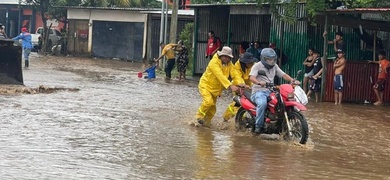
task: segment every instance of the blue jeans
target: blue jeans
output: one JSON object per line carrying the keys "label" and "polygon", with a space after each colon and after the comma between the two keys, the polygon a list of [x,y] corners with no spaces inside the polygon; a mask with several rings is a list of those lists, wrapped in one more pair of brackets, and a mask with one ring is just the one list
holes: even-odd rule
{"label": "blue jeans", "polygon": [[254,94],[252,94],[251,99],[251,100],[257,104],[256,111],[257,116],[256,117],[256,121],[255,126],[258,127],[262,128],[264,125],[264,119],[265,111],[267,107],[267,98],[270,94],[270,91],[268,90],[261,90],[263,91],[258,91]]}
{"label": "blue jeans", "polygon": [[22,50],[24,51],[23,52],[24,60],[29,60],[29,55],[31,51],[31,49],[26,48]]}

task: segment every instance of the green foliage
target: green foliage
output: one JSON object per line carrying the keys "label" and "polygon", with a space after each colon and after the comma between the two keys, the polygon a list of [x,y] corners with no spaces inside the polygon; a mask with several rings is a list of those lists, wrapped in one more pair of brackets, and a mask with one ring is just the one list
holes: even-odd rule
{"label": "green foliage", "polygon": [[161,2],[160,2],[156,0],[86,0],[80,5],[84,6],[103,7],[129,7],[148,8],[156,8],[161,7]]}
{"label": "green foliage", "polygon": [[64,23],[66,23],[67,19],[67,9],[61,7],[68,6],[79,6],[77,5],[81,4],[81,0],[50,0],[50,3],[53,8],[49,8],[48,10],[48,14],[54,19],[56,19]]}
{"label": "green foliage", "polygon": [[[193,43],[194,25],[194,23],[187,23],[182,31],[179,36],[179,39],[183,41],[188,50],[188,53],[189,63],[187,67],[186,75],[191,76],[193,75],[193,71],[192,73],[194,62],[193,54],[194,48],[192,47]],[[156,72],[160,75],[165,76],[165,71],[164,73],[163,68]],[[176,77],[180,74],[176,71],[172,71],[172,77]]]}
{"label": "green foliage", "polygon": [[[310,18],[314,17],[318,11],[323,11],[327,9],[336,8],[338,3],[342,3],[349,9],[353,8],[362,7],[390,7],[388,0],[255,0],[260,8],[265,4],[267,4],[270,6],[272,14],[274,14],[277,18],[282,19],[288,22],[293,22],[297,19],[296,14],[296,3],[306,3],[305,7]],[[277,7],[280,3],[282,10],[278,11]]]}
{"label": "green foliage", "polygon": [[211,4],[220,3],[224,3],[227,1],[225,0],[191,0],[191,4]]}

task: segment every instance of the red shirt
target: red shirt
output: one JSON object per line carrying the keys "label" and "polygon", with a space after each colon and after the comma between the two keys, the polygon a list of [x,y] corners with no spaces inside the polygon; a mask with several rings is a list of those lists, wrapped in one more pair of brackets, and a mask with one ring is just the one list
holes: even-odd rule
{"label": "red shirt", "polygon": [[[213,55],[213,52],[221,46],[221,43],[219,39],[214,37],[211,38],[210,39],[209,37],[206,51],[206,55],[208,56]],[[216,42],[214,44],[214,38]]]}
{"label": "red shirt", "polygon": [[386,69],[387,68],[389,67],[390,63],[390,61],[389,61],[385,59],[384,59],[380,61],[379,64],[378,79],[386,79],[387,74]]}

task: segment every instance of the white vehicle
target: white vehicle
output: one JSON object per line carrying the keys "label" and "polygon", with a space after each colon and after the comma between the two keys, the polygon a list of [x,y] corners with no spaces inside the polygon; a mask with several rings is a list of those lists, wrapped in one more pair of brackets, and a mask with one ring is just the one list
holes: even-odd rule
{"label": "white vehicle", "polygon": [[[52,49],[52,47],[58,43],[61,38],[61,33],[57,30],[53,28],[52,28],[50,29],[49,29],[48,46],[48,50]],[[35,34],[31,34],[32,38],[32,43],[35,50],[37,50],[39,45],[39,38],[41,35],[43,31],[43,27],[38,27]]]}

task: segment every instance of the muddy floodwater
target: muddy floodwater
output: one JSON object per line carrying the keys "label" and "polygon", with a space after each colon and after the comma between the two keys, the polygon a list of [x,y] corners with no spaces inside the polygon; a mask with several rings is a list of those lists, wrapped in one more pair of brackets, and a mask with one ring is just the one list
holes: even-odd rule
{"label": "muddy floodwater", "polygon": [[44,56],[33,53],[29,69],[23,69],[25,87],[1,86],[0,91],[0,179],[174,179],[390,179],[390,119],[389,106],[376,107],[372,105],[344,104],[336,107],[333,103],[309,103],[306,115],[310,128],[310,137],[307,145],[302,146],[282,141],[276,136],[253,136],[249,133],[237,133],[234,129],[234,122],[223,123],[221,115],[232,98],[229,92],[224,92],[222,97],[218,99],[217,112],[211,128],[197,128],[189,126],[188,122],[193,120],[201,99],[197,89],[197,80],[182,82],[174,80],[166,83],[161,75],[152,83],[136,76],[144,68],[142,64],[113,60]]}

